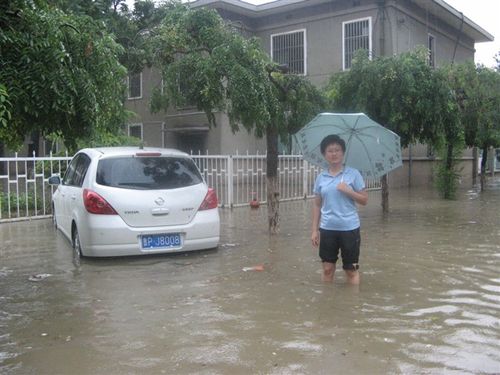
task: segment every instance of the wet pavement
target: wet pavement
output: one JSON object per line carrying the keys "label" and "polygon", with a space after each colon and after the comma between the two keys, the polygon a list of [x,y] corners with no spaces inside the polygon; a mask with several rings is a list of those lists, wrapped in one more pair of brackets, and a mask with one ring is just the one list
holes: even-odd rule
{"label": "wet pavement", "polygon": [[[219,250],[173,255],[110,259],[83,259],[79,265],[74,263],[69,242],[53,229],[50,219],[0,225],[0,374],[411,374],[500,374],[500,186],[496,185],[483,194],[462,190],[458,201],[443,201],[432,191],[412,190],[390,191],[391,213],[385,216],[380,211],[380,192],[370,192],[370,203],[361,209],[362,229],[361,284],[359,288],[346,285],[342,272],[337,272],[333,285],[320,282],[321,264],[309,243],[311,201],[288,202],[281,205],[281,235],[268,237],[266,207],[254,210],[247,207],[221,211],[222,235]],[[263,266],[263,271],[253,270],[254,266]]]}

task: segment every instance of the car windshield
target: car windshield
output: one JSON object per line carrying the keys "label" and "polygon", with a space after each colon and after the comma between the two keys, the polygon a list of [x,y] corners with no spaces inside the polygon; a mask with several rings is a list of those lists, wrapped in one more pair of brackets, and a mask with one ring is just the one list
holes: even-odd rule
{"label": "car windshield", "polygon": [[98,164],[96,180],[98,184],[114,187],[132,189],[174,189],[198,184],[203,181],[201,176],[193,161],[187,158],[171,157],[141,157],[130,156],[126,157],[119,157],[100,160]]}

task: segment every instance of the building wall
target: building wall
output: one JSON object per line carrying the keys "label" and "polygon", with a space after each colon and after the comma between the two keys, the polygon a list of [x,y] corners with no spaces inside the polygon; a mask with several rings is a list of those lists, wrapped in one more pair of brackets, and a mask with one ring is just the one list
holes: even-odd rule
{"label": "building wall", "polygon": [[[405,158],[403,162],[403,166],[389,173],[389,187],[399,188],[408,187],[415,187],[434,186],[435,182],[435,172],[441,161],[423,158],[411,160]],[[472,186],[472,177],[473,159],[466,157],[459,161],[456,169],[460,171],[460,177],[459,182],[460,186]]]}
{"label": "building wall", "polygon": [[256,36],[261,39],[263,48],[270,54],[271,42],[271,35],[297,30],[306,29],[306,35],[307,77],[313,83],[322,87],[334,73],[342,70],[342,28],[343,22],[370,17],[374,20],[376,16],[377,8],[369,5],[358,8],[353,12],[352,7],[348,7],[346,2],[341,7],[339,3],[333,3],[328,6],[313,7],[290,19],[286,14],[262,19],[256,30]]}
{"label": "building wall", "polygon": [[255,153],[264,154],[266,151],[266,143],[265,138],[257,138],[254,134],[249,132],[241,126],[239,131],[234,133],[231,128],[227,117],[220,113],[220,128],[218,129],[220,132],[221,154],[229,154],[244,153],[257,154]]}
{"label": "building wall", "polygon": [[136,113],[136,117],[131,119],[129,123],[139,123],[160,122],[164,122],[164,114],[160,112],[158,113],[151,113],[149,104],[154,89],[161,86],[161,75],[157,70],[153,69],[145,68],[142,73],[142,97],[135,99],[126,99],[126,108]]}
{"label": "building wall", "polygon": [[389,7],[388,12],[388,22],[391,26],[391,36],[393,48],[393,53],[397,54],[408,51],[419,45],[427,46],[429,33],[435,37],[436,49],[436,65],[439,66],[446,63],[450,63],[454,59],[459,62],[466,61],[473,61],[474,57],[474,41],[462,34],[459,38],[457,35],[460,29],[460,24],[448,25],[426,13],[426,11],[417,7],[412,3],[408,1],[393,2],[393,6]]}

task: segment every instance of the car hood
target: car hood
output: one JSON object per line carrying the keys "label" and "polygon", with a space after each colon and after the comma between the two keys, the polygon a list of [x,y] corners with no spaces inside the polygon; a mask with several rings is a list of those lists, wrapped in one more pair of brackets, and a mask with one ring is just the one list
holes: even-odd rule
{"label": "car hood", "polygon": [[112,206],[125,222],[128,225],[132,227],[143,227],[166,226],[181,225],[189,223],[194,217],[206,195],[208,188],[204,183],[176,189],[162,190],[142,190],[105,187],[97,192]]}

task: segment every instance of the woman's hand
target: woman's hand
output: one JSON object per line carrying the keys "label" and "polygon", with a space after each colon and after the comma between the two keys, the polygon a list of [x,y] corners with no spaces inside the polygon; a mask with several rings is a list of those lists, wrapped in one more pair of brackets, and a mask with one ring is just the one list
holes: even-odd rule
{"label": "woman's hand", "polygon": [[337,190],[340,191],[345,194],[351,198],[357,203],[361,205],[366,205],[368,200],[368,194],[365,189],[357,192],[352,189],[349,185],[344,182],[340,182],[337,186]]}
{"label": "woman's hand", "polygon": [[311,238],[312,244],[314,247],[318,247],[319,245],[319,238],[320,240],[319,232],[320,231],[316,230],[312,232]]}
{"label": "woman's hand", "polygon": [[337,190],[341,191],[342,192],[347,194],[352,191],[352,189],[349,185],[342,181],[337,186]]}

